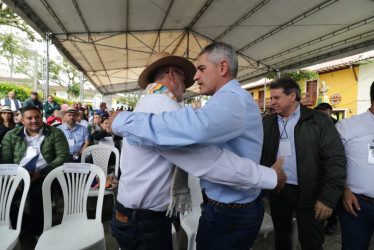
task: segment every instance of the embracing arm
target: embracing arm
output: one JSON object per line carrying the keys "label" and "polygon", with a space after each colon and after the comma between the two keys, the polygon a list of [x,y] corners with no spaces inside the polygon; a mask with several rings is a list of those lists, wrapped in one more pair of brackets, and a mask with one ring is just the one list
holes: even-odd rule
{"label": "embracing arm", "polygon": [[201,146],[197,147],[191,147],[169,150],[158,150],[159,153],[168,160],[182,169],[191,174],[200,178],[213,182],[225,185],[235,189],[244,190],[248,190],[252,188],[261,189],[274,189],[277,184],[277,173],[273,169],[257,164],[248,158],[240,157],[228,150],[219,148],[214,146]]}
{"label": "embracing arm", "polygon": [[222,92],[214,95],[205,106],[200,109],[195,110],[190,107],[187,107],[181,110],[172,112],[165,112],[158,114],[124,112],[119,114],[114,121],[112,125],[112,129],[115,134],[126,138],[130,145],[150,146],[163,149],[167,149],[199,144],[204,145],[221,143],[236,137],[241,134],[244,128],[245,119],[248,117],[248,111],[244,102],[239,95],[231,92]]}

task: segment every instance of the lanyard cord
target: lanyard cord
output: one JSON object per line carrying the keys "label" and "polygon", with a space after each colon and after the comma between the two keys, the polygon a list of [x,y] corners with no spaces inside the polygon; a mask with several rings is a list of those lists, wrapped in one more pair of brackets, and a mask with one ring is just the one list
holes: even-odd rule
{"label": "lanyard cord", "polygon": [[[287,121],[283,121],[282,119],[283,125],[283,129],[281,135],[280,134],[280,139],[287,139],[288,138],[288,134],[286,128],[286,126],[288,122],[288,119]],[[285,134],[285,137],[283,137],[283,134]]]}

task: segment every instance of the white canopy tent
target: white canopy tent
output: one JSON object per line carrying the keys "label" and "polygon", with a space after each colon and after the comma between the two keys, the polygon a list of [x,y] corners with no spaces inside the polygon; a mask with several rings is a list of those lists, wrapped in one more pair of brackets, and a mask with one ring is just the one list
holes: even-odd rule
{"label": "white canopy tent", "polygon": [[[281,71],[294,69],[345,56],[374,49],[374,1],[368,0],[191,0],[2,0],[44,37],[48,35],[60,52],[73,64],[84,73],[85,77],[104,95],[138,90],[137,78],[146,65],[151,54],[160,51],[166,51],[172,54],[186,57],[194,62],[203,47],[213,41],[221,41],[231,44],[239,52],[239,68],[238,79],[242,85],[264,76],[271,71]],[[190,90],[198,93],[198,88],[195,84]],[[188,92],[187,97],[196,93]]]}

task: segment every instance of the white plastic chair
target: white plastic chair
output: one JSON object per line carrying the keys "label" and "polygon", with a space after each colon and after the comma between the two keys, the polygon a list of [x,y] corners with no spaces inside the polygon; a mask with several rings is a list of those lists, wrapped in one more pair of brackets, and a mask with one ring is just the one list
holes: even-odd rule
{"label": "white plastic chair", "polygon": [[265,212],[261,227],[259,233],[260,234],[264,234],[264,238],[266,238],[269,232],[273,231],[274,229],[274,228],[271,216],[267,213]]}
{"label": "white plastic chair", "polygon": [[179,248],[178,243],[179,243],[176,229],[175,228],[173,224],[172,226],[172,244],[173,250],[178,250]]}
{"label": "white plastic chair", "polygon": [[[63,166],[57,168],[50,172],[45,179],[43,185],[44,230],[37,243],[36,249],[50,250],[57,249],[65,250],[68,249],[105,249],[105,239],[103,225],[101,221],[101,217],[105,185],[100,185],[96,208],[96,214],[95,219],[87,219],[87,199],[91,184],[94,178],[98,176],[101,181],[105,181],[106,178],[103,170],[99,167],[92,164],[88,164],[90,169],[88,174],[80,173],[67,173],[63,171]],[[64,201],[64,209],[63,218],[61,224],[52,227],[51,183],[56,177],[61,185]]]}
{"label": "white plastic chair", "polygon": [[188,183],[190,189],[192,204],[192,212],[188,214],[182,215],[180,216],[181,222],[181,226],[187,234],[188,242],[188,250],[192,250],[196,249],[196,244],[195,240],[197,232],[198,227],[199,219],[201,215],[201,209],[200,205],[203,201],[200,185],[199,181],[200,179],[189,174]]}
{"label": "white plastic chair", "polygon": [[[1,175],[0,178],[0,233],[1,237],[0,244],[0,249],[13,249],[19,242],[19,238],[18,238],[21,228],[24,208],[27,195],[30,185],[30,177],[28,171],[21,167],[17,167],[17,175]],[[16,229],[12,229],[10,218],[10,210],[13,198],[16,190],[22,180],[24,184],[23,191],[19,208]],[[7,164],[0,164],[3,165],[9,165]]]}
{"label": "white plastic chair", "polygon": [[[87,156],[91,154],[92,155],[93,163],[94,164],[100,167],[104,172],[107,177],[108,175],[108,164],[110,156],[112,152],[115,154],[116,161],[115,162],[115,176],[118,180],[119,162],[119,152],[117,148],[111,146],[105,145],[93,145],[88,147],[83,151],[81,159],[81,162],[84,163]],[[114,190],[105,190],[104,195],[112,195],[113,197],[113,201],[115,204],[115,194]],[[98,190],[94,189],[91,189],[88,194],[89,197],[98,195]],[[106,181],[104,181],[104,186]]]}

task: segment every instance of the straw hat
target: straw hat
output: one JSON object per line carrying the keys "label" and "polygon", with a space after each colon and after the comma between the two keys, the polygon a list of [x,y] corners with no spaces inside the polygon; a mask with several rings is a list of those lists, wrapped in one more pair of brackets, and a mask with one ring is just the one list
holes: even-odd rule
{"label": "straw hat", "polygon": [[168,66],[175,66],[182,69],[184,72],[186,77],[185,84],[186,89],[190,87],[194,82],[193,78],[196,72],[196,68],[191,62],[186,59],[182,57],[177,56],[173,56],[166,52],[159,52],[152,55],[149,61],[147,66],[140,75],[138,79],[138,83],[141,88],[145,89],[150,82],[150,76],[153,71],[161,67]]}
{"label": "straw hat", "polygon": [[3,106],[1,110],[0,111],[2,113],[8,112],[12,112],[11,108],[8,106]]}
{"label": "straw hat", "polygon": [[60,110],[59,115],[61,116],[59,117],[63,117],[66,113],[73,113],[77,114],[78,112],[73,108],[68,108],[64,110]]}

